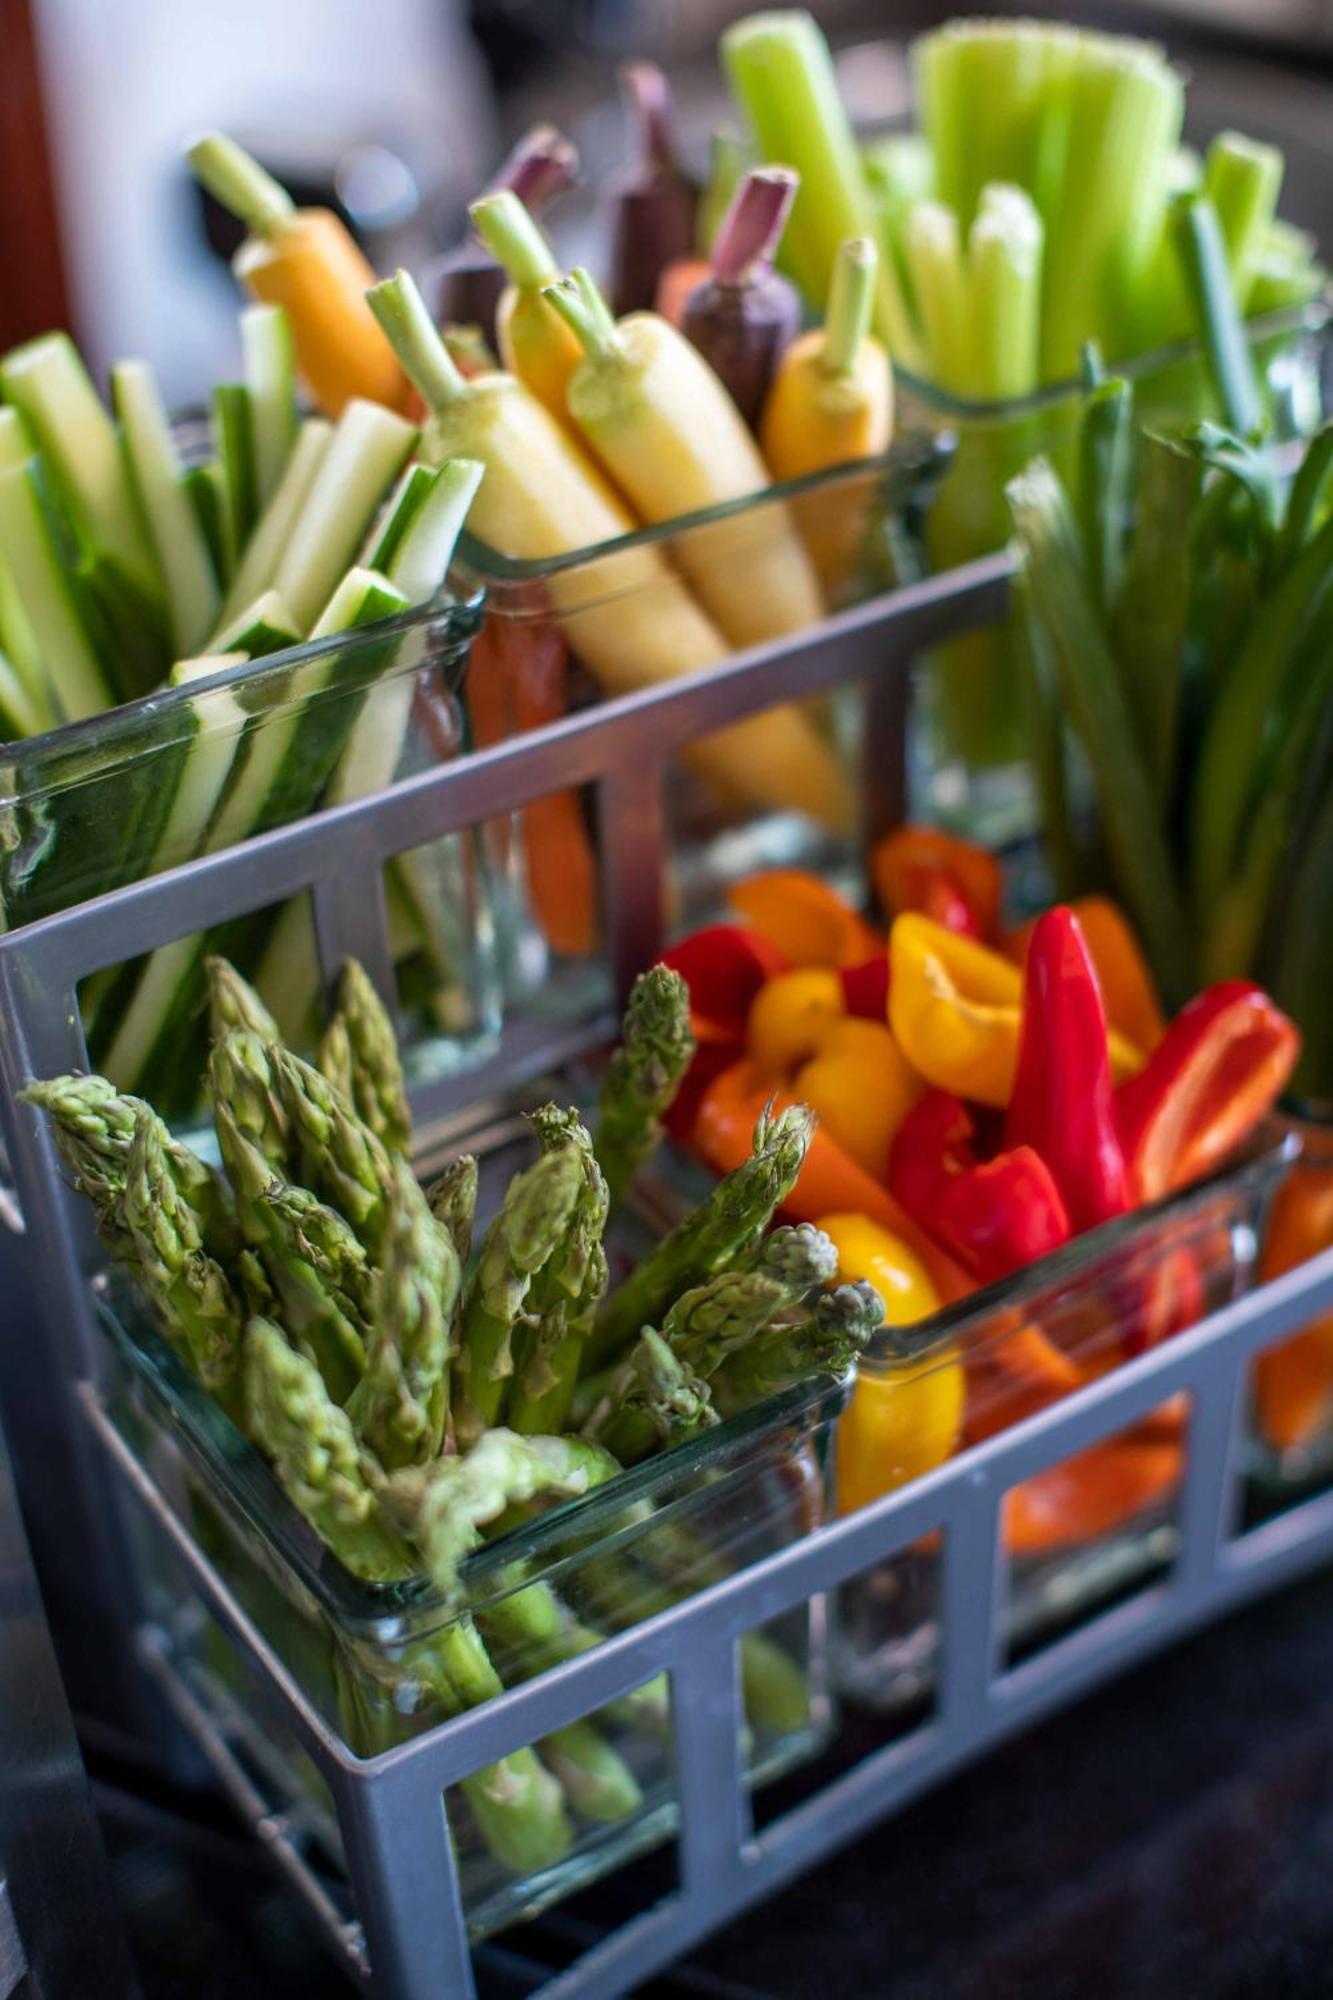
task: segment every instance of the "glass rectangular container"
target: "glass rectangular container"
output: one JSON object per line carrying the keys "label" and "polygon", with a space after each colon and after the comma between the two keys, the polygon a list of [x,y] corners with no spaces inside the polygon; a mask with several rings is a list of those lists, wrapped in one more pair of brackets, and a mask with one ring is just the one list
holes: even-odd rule
{"label": "glass rectangular container", "polygon": [[[1248,1461],[1247,1519],[1253,1525],[1333,1485],[1333,1315],[1325,1313],[1256,1358],[1252,1369]],[[1333,1108],[1311,1106],[1289,1113],[1288,1125],[1300,1148],[1272,1202],[1261,1258],[1261,1276],[1273,1278],[1333,1246]]]}
{"label": "glass rectangular container", "polygon": [[[912,1326],[884,1329],[864,1359],[852,1404],[839,1430],[838,1500],[844,1513],[925,1473],[968,1447],[1050,1406],[1134,1355],[1190,1326],[1248,1289],[1254,1278],[1264,1214],[1294,1146],[1279,1130],[1266,1130],[1237,1160],[1194,1186],[1094,1230],[1031,1266]],[[1185,1457],[1188,1411],[1172,1402],[1152,1412],[1142,1422],[1011,1489],[1004,1500],[1002,1538],[1007,1573],[1004,1624],[1011,1660],[1168,1568],[1176,1543],[1176,1507]],[[937,1535],[899,1552],[840,1590],[835,1604],[835,1681],[846,1698],[883,1712],[909,1712],[929,1703],[941,1644],[940,1552]]]}
{"label": "glass rectangular container", "polygon": [[[10,930],[340,802],[375,792],[394,780],[459,755],[464,746],[459,690],[480,616],[478,602],[440,600],[408,614],[154,693],[112,711],[0,749],[0,910]],[[201,969],[204,950],[224,950],[259,981],[292,1039],[303,1042],[319,997],[313,931],[305,901],[263,912],[86,981],[80,999],[93,1062],[133,1089],[146,1079],[162,1109],[186,1111],[201,1068]],[[441,841],[394,862],[384,884],[407,1048],[442,1041],[460,1061],[494,1045],[501,1002],[493,905],[478,844],[469,836]]]}
{"label": "glass rectangular container", "polygon": [[[458,1686],[512,1685],[787,1545],[826,1519],[831,1435],[849,1388],[826,1377],[791,1389],[495,1541],[464,1564],[464,1603],[448,1603],[423,1576],[377,1587],[355,1580],[318,1542],[257,1453],[119,1293],[104,1303],[107,1349],[103,1394],[112,1419],[173,1510],[322,1714],[357,1755],[370,1756],[425,1732],[459,1707]],[[668,1687],[652,1682],[496,1771],[449,1790],[447,1804],[470,1932],[479,1937],[534,1911],[668,1836],[677,1815]],[[339,1857],[337,1822],[321,1779],[292,1740],[264,1671],[214,1620],[162,1533],[145,1514],[135,1531],[152,1613],[170,1637],[176,1664],[216,1712],[231,1718],[277,1793],[302,1808],[330,1859]],[[830,1725],[818,1603],[743,1638],[738,1652],[749,1728],[746,1750],[751,1782],[771,1778],[819,1749]],[[530,1801],[554,1792],[557,1778],[564,1803],[534,1814]]]}

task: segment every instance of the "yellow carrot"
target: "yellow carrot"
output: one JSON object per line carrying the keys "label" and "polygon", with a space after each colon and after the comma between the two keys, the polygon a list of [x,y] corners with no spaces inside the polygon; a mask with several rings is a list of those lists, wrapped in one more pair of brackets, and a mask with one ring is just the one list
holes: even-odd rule
{"label": "yellow carrot", "polygon": [[566,402],[568,383],[582,356],[580,344],[561,316],[542,295],[543,288],[561,275],[548,241],[520,199],[507,189],[484,197],[472,204],[470,212],[481,241],[503,267],[509,281],[496,310],[496,327],[500,353],[505,368],[515,375],[562,424],[568,422]]}
{"label": "yellow carrot", "polygon": [[365,292],[375,275],[341,220],[328,209],[297,209],[286,191],[230,138],[211,132],[190,147],[188,157],[196,176],[214,197],[245,224],[249,233],[232,261],[236,277],[256,299],[283,306],[289,318],[300,371],[319,408],[335,417],[354,396],[401,409],[407,393],[407,381],[366,304]]}
{"label": "yellow carrot", "polygon": [[[473,534],[514,559],[546,559],[618,540],[636,524],[579,444],[514,376],[496,372],[465,380],[451,360],[410,277],[402,271],[369,293],[370,305],[429,411],[418,451],[428,463],[465,455],[487,467],[468,521]],[[619,694],[706,669],[724,660],[729,650],[718,630],[656,549],[636,545],[550,572],[546,588],[570,644],[608,693]],[[690,759],[719,789],[752,802],[804,811],[832,826],[846,828],[850,809],[842,774],[827,744],[799,713],[787,706],[735,725],[695,747]]]}
{"label": "yellow carrot", "polygon": [[[716,375],[680,333],[654,312],[633,313],[616,322],[587,272],[580,271],[545,291],[578,336],[586,352],[568,387],[568,411],[606,469],[646,522],[661,523],[762,492],[769,484],[768,472],[742,418]],[[811,563],[782,503],[771,502],[679,536],[672,552],[726,637],[736,647],[750,647],[806,628],[823,616],[822,598]]]}
{"label": "yellow carrot", "polygon": [[[760,442],[774,478],[788,480],[882,454],[891,442],[893,416],[892,375],[887,351],[869,331],[878,254],[868,238],[850,238],[841,247],[836,258],[824,328],[801,335],[783,357],[761,419]],[[834,599],[852,572],[864,533],[871,494],[869,480],[864,491],[849,492],[840,486],[817,489],[795,502],[796,519],[827,591]]]}

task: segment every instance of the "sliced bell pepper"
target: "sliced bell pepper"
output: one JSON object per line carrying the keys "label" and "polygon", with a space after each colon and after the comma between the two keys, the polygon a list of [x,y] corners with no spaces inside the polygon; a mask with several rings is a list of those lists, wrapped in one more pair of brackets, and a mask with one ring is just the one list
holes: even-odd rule
{"label": "sliced bell pepper", "polygon": [[847,1013],[856,1017],[883,1022],[887,1014],[889,967],[887,948],[883,948],[870,958],[855,965],[839,967]]}
{"label": "sliced bell pepper", "polygon": [[1016,1077],[1005,1124],[1005,1147],[1030,1146],[1049,1168],[1076,1234],[1126,1212],[1130,1206],[1129,1180],[1116,1128],[1106,1017],[1096,975],[1078,921],[1067,907],[1057,906],[1045,912],[1034,927],[1025,962],[1021,1037]]}
{"label": "sliced bell pepper", "polygon": [[1075,1545],[1090,1544],[1140,1515],[1174,1491],[1180,1479],[1184,1454],[1179,1443],[1136,1437],[1131,1433],[1098,1443],[1012,1488],[1005,1498],[1002,1517],[1004,1546],[1012,1556],[1035,1557]]}
{"label": "sliced bell pepper", "polygon": [[754,1062],[772,1078],[784,1078],[815,1053],[828,1029],[846,1016],[842,983],[835,969],[821,966],[808,966],[781,974],[765,983],[753,999],[745,1029],[745,1048]]}
{"label": "sliced bell pepper", "polygon": [[848,1514],[936,1468],[955,1454],[961,1438],[965,1391],[964,1369],[955,1347],[943,1346],[916,1367],[909,1363],[887,1370],[861,1368],[850,1404],[839,1424],[837,1447],[837,1487],[839,1512]]}
{"label": "sliced bell pepper", "polygon": [[[1078,920],[1095,969],[1109,1024],[1145,1054],[1157,1045],[1165,1030],[1165,1022],[1152,978],[1132,928],[1116,904],[1101,895],[1076,899],[1070,906]],[[1005,937],[1005,952],[1022,967],[1037,918]]]}
{"label": "sliced bell pepper", "polygon": [[697,1041],[742,1040],[749,1011],[758,991],[768,980],[787,970],[787,960],[771,941],[759,933],[737,925],[717,924],[699,929],[664,952],[660,961],[679,973],[689,989],[691,1012]]}
{"label": "sliced bell pepper", "polygon": [[914,1324],[938,1309],[941,1300],[922,1261],[899,1234],[887,1230],[858,1211],[820,1215],[815,1225],[831,1239],[838,1253],[840,1282],[849,1283],[865,1280],[872,1284],[884,1303],[886,1325]]}
{"label": "sliced bell pepper", "polygon": [[[943,1302],[955,1300],[972,1288],[969,1276],[918,1227],[891,1194],[846,1154],[829,1133],[817,1124],[799,1176],[783,1205],[784,1213],[795,1221],[815,1221],[825,1213],[858,1212],[902,1240],[921,1261]],[[741,1060],[716,1076],[704,1093],[694,1125],[694,1145],[702,1157],[719,1173],[730,1172],[750,1156],[756,1120],[771,1098],[779,1110],[798,1101],[788,1087],[777,1085],[752,1061]]]}
{"label": "sliced bell pepper", "polygon": [[932,827],[904,825],[877,843],[871,857],[871,876],[882,907],[892,915],[915,910],[957,933],[982,940],[994,935],[998,925],[1002,883],[999,862],[985,849]]}
{"label": "sliced bell pepper", "polygon": [[903,1056],[887,1025],[846,1017],[835,1022],[823,1033],[814,1056],[798,1070],[793,1083],[797,1096],[810,1106],[840,1145],[877,1181],[884,1181],[892,1137],[925,1086]]}
{"label": "sliced bell pepper", "polygon": [[968,1107],[948,1092],[932,1088],[919,1101],[900,1126],[890,1150],[889,1189],[910,1216],[981,1282],[989,1282],[1022,1268],[1070,1239],[1069,1221],[1057,1187],[1042,1159],[1028,1146],[1020,1146],[983,1162],[975,1150],[976,1123]]}
{"label": "sliced bell pepper", "polygon": [[1299,1031],[1260,988],[1246,981],[1224,981],[1196,996],[1174,1019],[1140,1073],[1122,1084],[1116,1094],[1116,1125],[1137,1199],[1146,1202],[1186,1185],[1218,1165],[1270,1110],[1293,1071],[1300,1049]]}
{"label": "sliced bell pepper", "polygon": [[[1255,1405],[1261,1436],[1276,1451],[1287,1451],[1309,1445],[1333,1417],[1333,1312],[1321,1315],[1283,1343],[1260,1354],[1255,1365]],[[1292,1269],[1333,1244],[1333,1130],[1307,1142],[1307,1154],[1294,1164],[1273,1200],[1260,1266],[1264,1280]]]}
{"label": "sliced bell pepper", "polygon": [[861,963],[882,947],[882,936],[840,895],[814,874],[795,869],[768,871],[748,878],[729,889],[727,900],[744,922],[774,943],[792,966],[837,966]]}
{"label": "sliced bell pepper", "polygon": [[[959,937],[913,912],[896,918],[890,935],[889,1020],[904,1055],[928,1081],[959,1096],[998,1109],[1006,1108],[1013,1088],[1021,1028],[1022,976],[1012,961],[973,940]],[[1107,1037],[1114,1078],[1134,1075],[1142,1060],[1137,1050],[1114,1032]]]}
{"label": "sliced bell pepper", "polygon": [[705,1094],[715,1078],[742,1059],[742,1044],[719,1040],[698,1042],[689,1067],[663,1119],[665,1127],[669,1134],[682,1145],[694,1147],[698,1113]]}

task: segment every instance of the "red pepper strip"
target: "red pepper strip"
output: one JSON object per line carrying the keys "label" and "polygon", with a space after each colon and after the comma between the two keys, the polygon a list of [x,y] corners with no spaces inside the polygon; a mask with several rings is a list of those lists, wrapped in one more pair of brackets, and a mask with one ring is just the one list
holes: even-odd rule
{"label": "red pepper strip", "polygon": [[888,912],[917,911],[956,933],[988,940],[997,930],[1001,895],[1001,872],[997,860],[985,849],[931,827],[910,825],[901,827],[876,844],[871,860],[872,876],[879,899]]}
{"label": "red pepper strip", "polygon": [[688,988],[697,1037],[702,1040],[742,1042],[750,1004],[767,980],[789,969],[785,955],[767,938],[756,931],[734,924],[717,924],[702,928],[666,950],[660,961],[680,974]]}
{"label": "red pepper strip", "polygon": [[1115,1103],[1117,1129],[1137,1200],[1148,1201],[1186,1185],[1217,1165],[1261,1120],[1288,1081],[1300,1052],[1299,1030],[1261,989],[1246,981],[1224,981],[1199,994],[1174,1019],[1142,1070],[1119,1087]]}
{"label": "red pepper strip", "polygon": [[899,1127],[890,1149],[889,1189],[915,1221],[984,1283],[1022,1268],[1070,1239],[1069,1219],[1050,1171],[1030,1146],[1021,1145],[983,1163],[975,1149],[976,1122],[967,1106],[951,1093],[936,1089],[926,1092]]}
{"label": "red pepper strip", "polygon": [[1006,1147],[1031,1146],[1049,1168],[1076,1234],[1126,1212],[1131,1205],[1129,1180],[1116,1128],[1106,1017],[1094,967],[1077,919],[1069,909],[1059,905],[1045,912],[1034,926],[1025,962],[1021,1036],[1016,1077],[1005,1126]]}
{"label": "red pepper strip", "polygon": [[886,1021],[889,983],[889,960],[887,951],[882,951],[859,964],[838,968],[848,1014],[855,1017],[869,1019],[881,1024]]}

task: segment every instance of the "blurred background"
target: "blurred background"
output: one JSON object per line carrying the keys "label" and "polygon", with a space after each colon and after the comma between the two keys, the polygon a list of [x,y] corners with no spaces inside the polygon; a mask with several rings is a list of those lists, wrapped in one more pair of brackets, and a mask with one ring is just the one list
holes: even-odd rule
{"label": "blurred background", "polygon": [[[458,236],[464,208],[514,137],[537,116],[559,121],[578,143],[591,184],[624,148],[614,69],[629,54],[655,56],[677,81],[685,145],[700,156],[727,111],[712,51],[719,28],[747,7],[713,0],[186,0],[0,0],[0,347],[58,324],[73,328],[97,369],[128,352],[151,359],[171,401],[183,402],[229,369],[236,332],[235,295],[225,261],[237,238],[181,166],[181,146],[204,126],[229,129],[298,195],[342,210],[378,266],[421,266]],[[1191,118],[1206,130],[1228,122],[1283,143],[1289,162],[1283,214],[1331,240],[1333,0],[1164,0],[1159,4],[1054,9],[1088,22],[1163,35],[1192,71]],[[857,118],[876,124],[904,115],[909,101],[905,46],[914,30],[959,9],[855,0],[818,0],[814,10],[839,47],[844,86]],[[571,254],[592,219],[574,203],[561,204],[558,248]]]}

